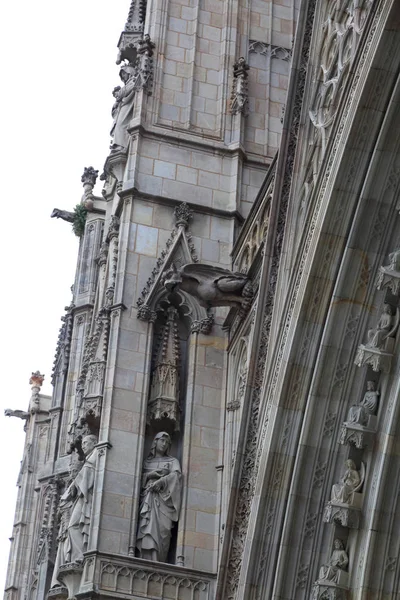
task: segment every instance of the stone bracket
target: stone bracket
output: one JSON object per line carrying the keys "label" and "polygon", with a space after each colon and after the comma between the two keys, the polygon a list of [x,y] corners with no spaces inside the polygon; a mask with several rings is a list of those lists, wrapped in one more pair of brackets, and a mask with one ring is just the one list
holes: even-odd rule
{"label": "stone bracket", "polygon": [[343,445],[353,445],[358,449],[362,449],[371,444],[375,431],[367,428],[363,426],[352,423],[344,422],[342,425],[339,439],[339,443]]}
{"label": "stone bracket", "polygon": [[[361,510],[357,506],[346,504],[335,503],[331,501],[329,501],[324,510],[323,521],[327,523],[335,523],[344,527],[352,529],[358,529],[360,520]],[[355,496],[361,496],[361,494],[355,494]]]}

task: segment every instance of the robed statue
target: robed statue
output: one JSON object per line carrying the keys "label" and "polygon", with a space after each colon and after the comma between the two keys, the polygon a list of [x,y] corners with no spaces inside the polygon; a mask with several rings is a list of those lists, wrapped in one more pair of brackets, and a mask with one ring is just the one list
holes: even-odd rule
{"label": "robed statue", "polygon": [[349,559],[347,554],[344,548],[343,542],[339,539],[334,539],[334,549],[330,558],[328,564],[321,566],[319,574],[318,581],[322,582],[325,581],[329,581],[334,583],[338,582],[340,571],[346,571],[348,565]]}
{"label": "robed statue", "polygon": [[375,390],[375,383],[372,381],[367,381],[367,390],[362,400],[357,404],[350,407],[347,419],[348,422],[355,423],[364,426],[368,425],[369,416],[375,415],[378,404],[379,391]]}
{"label": "robed statue", "polygon": [[124,84],[123,87],[114,88],[113,94],[115,99],[112,109],[113,125],[111,131],[113,138],[111,149],[114,153],[127,148],[129,139],[128,128],[130,122],[133,116],[134,98],[136,90],[135,86],[136,82],[135,69],[129,65],[124,65],[120,70],[120,77]]}
{"label": "robed statue", "polygon": [[175,458],[169,455],[171,440],[169,434],[165,432],[160,432],[154,438],[149,455],[143,465],[142,486],[140,502],[138,530],[136,543],[137,555],[144,559],[162,562],[166,562],[171,539],[171,531],[174,524],[179,518],[181,499],[181,469],[179,461]]}
{"label": "robed statue", "polygon": [[363,479],[356,467],[355,463],[352,459],[348,459],[345,464],[346,468],[345,472],[339,483],[332,485],[332,491],[331,502],[337,502],[346,504],[350,503],[354,492],[358,491],[362,485]]}
{"label": "robed statue", "polygon": [[59,542],[53,575],[51,587],[62,585],[58,579],[58,572],[61,565],[72,563],[79,563],[83,561],[83,554],[87,549],[90,524],[97,454],[95,447],[97,443],[96,435],[87,435],[82,440],[81,446],[85,457],[84,463],[78,473],[72,479],[60,499],[59,507],[60,519],[60,527],[58,537]]}

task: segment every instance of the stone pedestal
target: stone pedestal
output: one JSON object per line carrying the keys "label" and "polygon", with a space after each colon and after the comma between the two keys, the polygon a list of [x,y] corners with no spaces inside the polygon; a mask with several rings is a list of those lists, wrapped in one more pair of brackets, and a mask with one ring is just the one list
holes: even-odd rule
{"label": "stone pedestal", "polygon": [[361,344],[358,348],[355,363],[358,367],[370,365],[375,372],[383,372],[388,373],[390,370],[394,346],[395,338],[387,338],[384,349],[380,349]]}
{"label": "stone pedestal", "polygon": [[382,266],[379,268],[378,275],[376,285],[378,290],[382,290],[388,288],[390,289],[393,295],[398,296],[400,289],[400,272],[394,270],[387,267]]}
{"label": "stone pedestal", "polygon": [[[79,590],[80,586],[83,569],[82,563],[73,562],[61,566],[59,570],[58,577],[65,585],[68,591],[68,599],[74,599]],[[59,589],[58,587],[53,589]]]}
{"label": "stone pedestal", "polygon": [[329,523],[335,523],[344,527],[354,529],[358,529],[360,520],[362,500],[362,493],[353,493],[353,501],[351,504],[347,504],[331,501],[329,501],[324,510],[323,521]]}
{"label": "stone pedestal", "polygon": [[338,584],[322,581],[317,581],[313,586],[311,600],[347,600],[348,596],[347,593],[348,591],[346,587],[342,587]]}
{"label": "stone pedestal", "polygon": [[339,443],[343,445],[353,445],[358,449],[362,449],[371,444],[376,430],[377,416],[369,416],[367,427],[353,422],[344,422],[342,425],[340,434]]}
{"label": "stone pedestal", "polygon": [[62,586],[51,588],[47,596],[48,600],[66,600],[68,597],[68,590],[67,588]]}

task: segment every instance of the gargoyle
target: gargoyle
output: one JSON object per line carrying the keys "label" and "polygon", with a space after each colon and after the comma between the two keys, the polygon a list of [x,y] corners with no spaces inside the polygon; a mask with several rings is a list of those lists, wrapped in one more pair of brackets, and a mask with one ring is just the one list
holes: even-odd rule
{"label": "gargoyle", "polygon": [[247,276],[240,273],[234,273],[226,269],[204,264],[186,264],[178,270],[173,263],[171,268],[166,272],[164,282],[165,287],[171,292],[179,288],[196,298],[201,306],[205,308],[224,306],[231,306],[238,307],[244,310],[248,310],[253,294],[253,288],[250,280]]}
{"label": "gargoyle", "polygon": [[72,212],[54,208],[51,215],[51,218],[60,218],[65,221],[72,223],[73,223],[75,218],[75,214]]}
{"label": "gargoyle", "polygon": [[9,409],[9,408],[4,410],[4,412],[5,416],[14,417],[15,417],[19,418],[23,420],[27,420],[29,418],[30,414],[27,412],[21,410],[17,410]]}

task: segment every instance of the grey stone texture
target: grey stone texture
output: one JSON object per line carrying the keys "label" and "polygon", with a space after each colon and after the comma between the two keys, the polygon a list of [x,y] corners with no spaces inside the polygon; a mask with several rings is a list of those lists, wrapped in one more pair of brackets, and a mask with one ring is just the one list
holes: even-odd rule
{"label": "grey stone texture", "polygon": [[[15,411],[27,426],[5,597],[9,600],[56,598],[167,598],[182,600],[340,599],[395,598],[400,544],[398,453],[400,434],[398,318],[399,302],[398,268],[400,189],[400,6],[393,0],[349,0],[343,3],[309,0],[204,0],[156,0],[131,2],[127,24],[119,43],[120,59],[133,62],[138,80],[121,148],[113,148],[105,163],[103,196],[90,196],[71,303],[63,318],[54,362],[52,399],[40,395],[39,374],[35,376],[28,411]],[[98,436],[83,561],[60,565],[60,584],[50,589],[62,529],[59,515],[71,470],[84,456],[84,439],[89,433]],[[150,478],[159,483],[151,493],[143,479],[143,466],[155,434],[167,430],[171,440],[170,457],[178,462],[183,477],[175,488],[164,464]],[[170,511],[175,491],[181,503],[171,526],[160,528],[169,539],[162,554],[142,555],[138,528],[161,523],[154,516],[161,505]],[[245,311],[227,301],[216,273],[232,282],[252,282]],[[197,276],[203,272],[205,289],[171,285],[172,274]],[[246,85],[237,81],[240,56],[246,61]],[[175,311],[174,326],[167,331],[167,315]],[[352,471],[354,483],[347,482],[343,464]]]}

